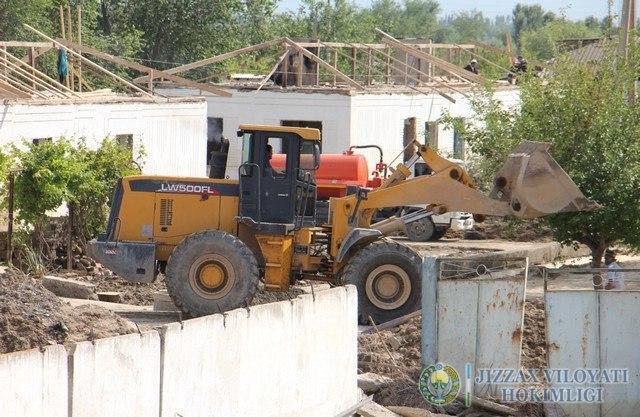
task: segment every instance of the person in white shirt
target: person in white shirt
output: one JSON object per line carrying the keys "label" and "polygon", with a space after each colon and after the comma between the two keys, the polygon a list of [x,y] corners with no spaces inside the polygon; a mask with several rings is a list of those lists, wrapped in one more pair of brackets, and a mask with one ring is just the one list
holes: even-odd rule
{"label": "person in white shirt", "polygon": [[616,255],[613,250],[607,249],[605,252],[605,264],[608,270],[606,276],[605,286],[605,290],[624,290],[624,274],[621,270],[620,265],[616,261]]}

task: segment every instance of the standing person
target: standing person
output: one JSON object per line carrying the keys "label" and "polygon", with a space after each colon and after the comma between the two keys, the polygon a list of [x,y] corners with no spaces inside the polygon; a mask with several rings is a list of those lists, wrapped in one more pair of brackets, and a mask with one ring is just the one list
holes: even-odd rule
{"label": "standing person", "polygon": [[466,70],[471,72],[475,74],[478,74],[477,63],[478,62],[476,59],[472,59],[464,68]]}
{"label": "standing person", "polygon": [[624,290],[624,274],[621,270],[620,265],[616,261],[616,255],[613,250],[607,249],[605,252],[605,264],[608,270],[606,275],[605,290]]}

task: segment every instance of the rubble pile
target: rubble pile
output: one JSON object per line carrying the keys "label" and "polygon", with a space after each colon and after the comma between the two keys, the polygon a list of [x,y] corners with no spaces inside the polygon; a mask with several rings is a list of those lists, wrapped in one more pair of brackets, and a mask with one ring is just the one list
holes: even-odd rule
{"label": "rubble pile", "polygon": [[92,340],[111,336],[136,332],[136,328],[134,324],[101,307],[87,305],[74,308],[64,303],[52,293],[43,287],[40,281],[14,270],[8,270],[0,274],[0,354],[55,344],[66,344],[86,340]]}

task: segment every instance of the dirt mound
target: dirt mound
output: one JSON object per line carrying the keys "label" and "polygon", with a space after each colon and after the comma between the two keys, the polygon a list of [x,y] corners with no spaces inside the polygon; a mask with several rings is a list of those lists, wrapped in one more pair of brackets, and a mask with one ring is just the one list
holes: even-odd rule
{"label": "dirt mound", "polygon": [[544,242],[553,240],[553,235],[551,230],[544,219],[523,220],[519,219],[506,220],[490,218],[481,223],[475,223],[474,230],[476,233],[474,235],[476,239],[503,239],[521,242],[531,242],[540,241]]}
{"label": "dirt mound", "polygon": [[132,323],[119,317],[107,310],[94,306],[83,306],[75,308],[63,303],[52,293],[44,288],[39,281],[17,272],[10,271],[0,274],[0,354],[54,344],[65,344],[85,340],[91,340],[110,336],[135,332],[136,328]]}

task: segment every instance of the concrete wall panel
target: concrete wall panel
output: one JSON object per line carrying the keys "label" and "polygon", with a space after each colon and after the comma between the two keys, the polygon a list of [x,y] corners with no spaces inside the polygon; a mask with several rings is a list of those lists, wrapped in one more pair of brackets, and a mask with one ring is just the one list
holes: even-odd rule
{"label": "concrete wall panel", "polygon": [[0,416],[41,417],[68,417],[68,378],[67,353],[64,347],[60,345],[48,346],[42,353],[39,349],[35,349],[0,355]]}
{"label": "concrete wall panel", "polygon": [[156,331],[139,334],[133,334],[96,340],[97,341],[77,343],[73,352],[72,365],[73,388],[72,417],[157,417],[159,413],[160,369],[160,338]]}
{"label": "concrete wall panel", "polygon": [[357,403],[357,330],[356,319],[357,299],[355,287],[342,287],[317,293],[314,301],[310,294],[294,300],[257,306],[249,310],[241,309],[224,314],[205,317],[165,326],[162,332],[163,352],[162,417],[173,417],[177,414],[192,417],[223,416],[227,417],[257,415],[265,417],[324,416],[336,415]]}

